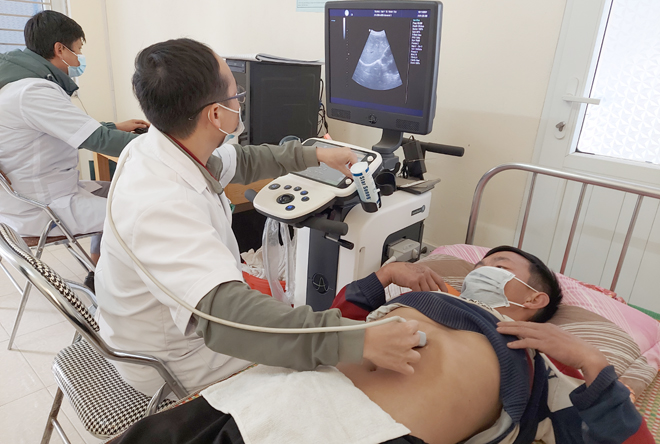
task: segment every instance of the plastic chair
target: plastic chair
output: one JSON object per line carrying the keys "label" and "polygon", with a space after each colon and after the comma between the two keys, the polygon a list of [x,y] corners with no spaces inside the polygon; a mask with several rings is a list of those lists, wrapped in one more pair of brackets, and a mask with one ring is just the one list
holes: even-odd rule
{"label": "plastic chair", "polygon": [[[175,404],[176,402],[165,398],[172,392],[179,398],[187,397],[187,392],[161,360],[146,354],[120,351],[109,347],[98,333],[99,327],[90,312],[72,290],[71,286],[84,292],[94,301],[94,294],[82,285],[63,280],[57,273],[33,255],[23,240],[7,224],[0,224],[0,256],[27,278],[29,282],[49,300],[78,331],[73,344],[60,351],[54,360],[53,371],[58,387],[41,443],[48,444],[54,428],[65,442],[69,442],[57,419],[63,397],[66,395],[84,426],[93,435],[102,439],[116,435],[141,418]],[[155,369],[165,382],[153,397],[148,397],[129,386],[106,359],[147,366]]]}
{"label": "plastic chair", "polygon": [[[101,233],[99,232],[73,235],[70,231],[57,216],[48,205],[39,202],[21,195],[13,189],[11,182],[4,173],[0,170],[0,185],[8,194],[21,201],[39,208],[48,214],[49,220],[46,224],[39,237],[23,237],[23,239],[29,247],[36,247],[35,257],[40,259],[45,247],[60,244],[64,244],[69,252],[76,258],[83,268],[90,272],[96,270],[90,257],[77,240]],[[17,290],[22,295],[8,344],[8,349],[11,350],[28,298],[31,287],[29,280],[23,289],[9,272],[0,259],[0,266]],[[57,226],[65,234],[62,236],[47,236]]]}

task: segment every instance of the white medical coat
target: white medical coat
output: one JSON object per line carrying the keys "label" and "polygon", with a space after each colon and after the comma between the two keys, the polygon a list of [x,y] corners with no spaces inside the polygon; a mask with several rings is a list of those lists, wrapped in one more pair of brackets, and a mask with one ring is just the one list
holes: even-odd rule
{"label": "white medical coat", "polygon": [[[49,205],[69,229],[75,234],[100,231],[105,217],[105,199],[90,193],[99,187],[91,182],[79,182],[78,161],[78,147],[101,125],[72,104],[69,96],[58,84],[44,79],[26,78],[6,85],[0,91],[0,167],[12,182],[14,189],[21,194]],[[6,223],[25,236],[39,236],[48,219],[43,211],[31,205],[21,202],[0,189],[0,222]],[[61,234],[54,230],[53,235]]]}
{"label": "white medical coat", "polygon": [[[197,165],[152,125],[148,134],[131,141],[121,154],[119,163],[125,162],[111,200],[113,220],[122,239],[150,272],[172,292],[194,307],[211,290],[222,283],[242,280],[238,245],[231,228],[231,214],[230,203],[226,196],[213,193]],[[195,390],[234,373],[248,366],[249,362],[217,353],[206,347],[204,339],[196,334],[190,312],[166,295],[141,272],[121,247],[106,220],[100,261],[96,269],[96,288],[100,307],[99,316],[102,337],[112,346],[124,350],[141,351],[165,360],[187,390]],[[114,363],[125,380],[142,392],[152,395],[159,387],[160,379],[154,370],[147,367]],[[213,154],[222,157],[223,169],[219,182],[226,187],[236,171],[236,152],[233,146],[223,145]],[[128,316],[133,322],[124,322]]]}

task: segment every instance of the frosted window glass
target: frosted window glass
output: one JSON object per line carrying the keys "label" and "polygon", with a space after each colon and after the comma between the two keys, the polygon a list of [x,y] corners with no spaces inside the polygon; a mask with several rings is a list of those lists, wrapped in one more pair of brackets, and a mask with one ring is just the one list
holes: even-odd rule
{"label": "frosted window glass", "polygon": [[602,99],[600,105],[588,105],[577,147],[578,151],[630,160],[660,164],[660,0],[614,0],[612,5],[590,97]]}
{"label": "frosted window glass", "polygon": [[0,53],[7,52],[16,49],[21,49],[25,48],[25,42],[23,32],[26,23],[29,19],[29,17],[43,10],[44,4],[49,4],[49,2],[38,2],[38,0],[33,0],[33,2],[24,2],[8,0],[0,0]]}

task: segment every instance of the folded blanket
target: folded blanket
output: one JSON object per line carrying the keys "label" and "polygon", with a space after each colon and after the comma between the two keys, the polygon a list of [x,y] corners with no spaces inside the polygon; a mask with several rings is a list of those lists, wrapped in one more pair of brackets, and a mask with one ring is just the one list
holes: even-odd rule
{"label": "folded blanket", "polygon": [[319,367],[316,371],[302,372],[281,368],[260,365],[208,388],[200,393],[213,408],[232,415],[246,444],[284,443],[293,444],[325,443],[330,444],[367,444],[384,442],[411,433],[406,427],[395,422],[392,417],[375,404],[346,377],[334,367]]}

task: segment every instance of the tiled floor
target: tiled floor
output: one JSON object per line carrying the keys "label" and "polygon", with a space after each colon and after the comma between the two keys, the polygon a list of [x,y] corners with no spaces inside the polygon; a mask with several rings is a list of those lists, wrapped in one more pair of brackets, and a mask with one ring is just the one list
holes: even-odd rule
{"label": "tiled floor", "polygon": [[[0,442],[16,444],[22,443],[33,444],[40,442],[50,408],[57,388],[50,367],[55,354],[62,348],[70,344],[74,335],[74,329],[37,290],[32,290],[12,351],[6,350],[20,299],[20,295],[4,273],[0,271]],[[86,273],[63,246],[54,246],[46,249],[41,259],[65,278],[82,283]],[[102,442],[86,431],[65,398],[59,420],[71,442],[81,444]],[[5,263],[22,286],[24,282],[9,264]],[[58,434],[54,432],[50,443],[63,443]],[[89,239],[83,239],[83,248],[89,249]]]}

